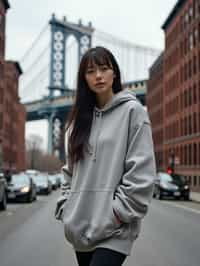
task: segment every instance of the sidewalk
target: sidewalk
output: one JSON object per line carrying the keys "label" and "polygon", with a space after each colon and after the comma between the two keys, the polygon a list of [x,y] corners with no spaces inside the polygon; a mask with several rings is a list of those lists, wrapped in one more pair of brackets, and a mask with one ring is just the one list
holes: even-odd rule
{"label": "sidewalk", "polygon": [[190,192],[190,199],[193,201],[199,202],[200,204],[200,193],[196,192]]}

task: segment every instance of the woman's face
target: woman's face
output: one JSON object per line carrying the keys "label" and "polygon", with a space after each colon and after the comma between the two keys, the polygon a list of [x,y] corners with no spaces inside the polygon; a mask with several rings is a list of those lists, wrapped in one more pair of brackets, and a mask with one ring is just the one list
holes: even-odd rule
{"label": "woman's face", "polygon": [[113,80],[115,76],[113,69],[107,65],[104,64],[100,65],[92,64],[87,67],[85,74],[85,78],[87,83],[89,87],[94,93],[99,94],[106,93],[110,93],[112,90]]}

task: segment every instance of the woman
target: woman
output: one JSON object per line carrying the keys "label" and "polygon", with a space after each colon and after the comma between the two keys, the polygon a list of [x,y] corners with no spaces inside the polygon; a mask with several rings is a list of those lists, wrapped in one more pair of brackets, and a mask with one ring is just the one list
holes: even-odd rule
{"label": "woman", "polygon": [[66,146],[68,164],[63,167],[66,182],[63,195],[58,201],[56,211],[56,218],[63,220],[66,239],[73,245],[80,266],[103,266],[122,265],[127,255],[129,255],[133,244],[139,233],[142,219],[146,213],[152,196],[153,184],[155,176],[155,163],[150,122],[146,111],[136,98],[134,94],[127,89],[123,90],[121,83],[119,67],[112,53],[103,47],[97,47],[91,49],[83,56],[79,67],[76,99],[67,123]]}

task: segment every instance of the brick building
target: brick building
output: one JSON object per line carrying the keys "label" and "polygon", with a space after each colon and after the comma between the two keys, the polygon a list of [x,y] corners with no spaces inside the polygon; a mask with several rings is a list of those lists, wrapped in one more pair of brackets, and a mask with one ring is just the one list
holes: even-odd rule
{"label": "brick building", "polygon": [[26,114],[24,106],[19,102],[18,91],[18,83],[19,77],[22,73],[22,70],[17,62],[9,61],[5,61],[5,30],[6,12],[9,7],[8,1],[4,1],[0,0],[0,78],[0,143],[0,168],[4,170],[8,169],[10,170],[17,171],[24,170],[26,166],[25,161],[25,139],[24,135],[25,129]]}
{"label": "brick building", "polygon": [[[163,56],[163,61],[162,65],[163,71],[163,80],[162,84],[163,90],[163,106],[162,110],[163,114],[163,166],[165,170],[172,160],[175,162],[175,171],[187,177],[190,181],[193,191],[200,191],[200,0],[178,0],[162,27],[165,33],[165,50]],[[151,99],[154,89],[152,81],[157,79],[156,74],[150,71],[149,91],[148,91],[150,100],[149,104],[151,104]],[[156,138],[156,129],[153,128],[154,142]],[[159,98],[153,107],[160,104]],[[150,112],[150,117],[152,117],[151,107],[149,106]],[[156,66],[154,65],[151,69]]]}
{"label": "brick building", "polygon": [[163,67],[163,52],[154,63],[152,67],[150,69],[150,78],[147,84],[148,89],[148,93],[146,94],[146,98],[147,106],[151,121],[153,130],[154,147],[156,158],[157,169],[164,169],[163,142],[163,134],[164,129],[163,118]]}

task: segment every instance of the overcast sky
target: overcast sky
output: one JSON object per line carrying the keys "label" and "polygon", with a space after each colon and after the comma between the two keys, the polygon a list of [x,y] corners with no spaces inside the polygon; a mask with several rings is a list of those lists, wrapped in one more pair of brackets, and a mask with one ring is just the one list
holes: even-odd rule
{"label": "overcast sky", "polygon": [[[92,0],[71,0],[73,1],[61,0],[9,0],[11,8],[8,9],[6,31],[6,59],[20,60],[42,29],[48,22],[54,12],[58,18],[67,17],[68,21],[76,23],[81,17],[84,25],[91,21],[94,28],[128,41],[135,44],[148,46],[153,48],[164,49],[164,35],[161,27],[173,7],[177,1],[175,0],[116,0],[102,0],[98,1]],[[38,133],[43,137],[45,147],[47,142],[47,126],[45,122],[29,123],[26,126],[26,136],[32,133]]]}

